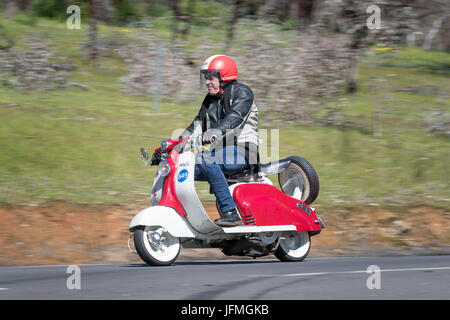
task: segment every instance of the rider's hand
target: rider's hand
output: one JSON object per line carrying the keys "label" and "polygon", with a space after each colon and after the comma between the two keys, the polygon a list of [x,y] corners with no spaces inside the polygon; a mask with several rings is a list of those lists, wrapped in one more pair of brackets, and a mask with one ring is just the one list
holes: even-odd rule
{"label": "rider's hand", "polygon": [[204,132],[202,136],[202,140],[203,144],[206,144],[211,143],[217,140],[221,133],[220,130],[216,129],[208,129],[208,130]]}
{"label": "rider's hand", "polygon": [[154,152],[152,156],[151,163],[151,165],[158,165],[161,160],[161,153],[159,152]]}

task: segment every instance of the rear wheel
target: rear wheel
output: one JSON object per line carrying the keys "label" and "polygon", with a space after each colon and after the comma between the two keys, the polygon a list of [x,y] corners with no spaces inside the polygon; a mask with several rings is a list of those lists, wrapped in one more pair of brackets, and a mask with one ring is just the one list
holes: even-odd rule
{"label": "rear wheel", "polygon": [[181,247],[179,238],[173,236],[162,228],[157,226],[148,226],[136,230],[134,236],[135,247],[138,254],[147,264],[154,266],[167,266],[172,264],[178,257]]}
{"label": "rear wheel", "polygon": [[298,262],[302,261],[306,258],[309,253],[311,246],[310,236],[308,232],[297,232],[282,232],[280,235],[280,242],[274,254],[280,261],[287,262]]}
{"label": "rear wheel", "polygon": [[288,195],[294,197],[307,204],[312,204],[318,196],[319,192],[319,179],[317,173],[311,164],[306,159],[296,156],[288,157],[291,161],[291,163],[285,170],[278,174],[278,178],[281,190]]}

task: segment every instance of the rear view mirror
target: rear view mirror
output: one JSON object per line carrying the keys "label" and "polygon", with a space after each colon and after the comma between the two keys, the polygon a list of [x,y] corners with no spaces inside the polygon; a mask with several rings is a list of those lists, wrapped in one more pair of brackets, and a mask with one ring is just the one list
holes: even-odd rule
{"label": "rear view mirror", "polygon": [[149,156],[148,153],[145,148],[141,148],[140,150],[141,154],[140,159],[141,157],[142,162],[147,165],[149,160]]}

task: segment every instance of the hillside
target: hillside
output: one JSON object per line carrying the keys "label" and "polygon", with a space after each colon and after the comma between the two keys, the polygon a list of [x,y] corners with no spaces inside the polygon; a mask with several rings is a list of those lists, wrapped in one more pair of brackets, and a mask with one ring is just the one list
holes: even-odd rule
{"label": "hillside", "polygon": [[[160,105],[156,106],[153,95],[129,95],[122,90],[120,79],[127,73],[127,66],[113,47],[94,64],[90,63],[82,49],[87,31],[68,31],[62,23],[44,19],[34,20],[32,27],[20,19],[2,23],[1,33],[15,41],[14,51],[21,52],[30,38],[44,39],[48,44],[53,60],[60,64],[69,63],[72,67],[63,73],[70,85],[46,90],[19,89],[13,86],[9,78],[3,75],[0,90],[0,134],[2,138],[0,156],[0,201],[4,203],[41,203],[52,200],[59,200],[80,203],[103,203],[112,204],[132,202],[146,195],[150,189],[155,169],[145,169],[139,159],[139,148],[143,146],[150,150],[155,147],[176,128],[185,128],[197,113],[203,92],[199,91],[197,99],[181,103],[162,95]],[[318,171],[321,183],[321,191],[317,205],[326,207],[341,206],[402,206],[425,205],[449,208],[449,136],[426,130],[435,122],[448,121],[450,80],[449,76],[450,54],[405,47],[399,49],[373,50],[375,57],[364,56],[360,70],[359,91],[353,95],[342,93],[330,100],[319,102],[323,115],[328,119],[330,110],[345,120],[330,124],[301,125],[281,118],[266,117],[270,107],[260,109],[260,129],[267,129],[270,137],[270,129],[278,129],[280,140],[279,156],[300,155],[308,159]],[[129,41],[135,30],[102,26],[100,35],[106,43]],[[199,184],[201,199],[210,200],[206,184]],[[379,118],[381,136],[373,135],[374,116]],[[266,150],[262,149],[262,160],[267,162]],[[162,26],[161,39],[165,38]]]}

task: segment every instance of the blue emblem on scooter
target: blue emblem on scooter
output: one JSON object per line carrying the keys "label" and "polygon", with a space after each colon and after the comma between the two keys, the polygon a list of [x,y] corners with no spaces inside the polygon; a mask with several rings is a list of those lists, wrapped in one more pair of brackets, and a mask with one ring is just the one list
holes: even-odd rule
{"label": "blue emblem on scooter", "polygon": [[177,179],[179,183],[180,181],[180,183],[186,180],[188,176],[188,170],[186,169],[181,170],[178,174]]}

